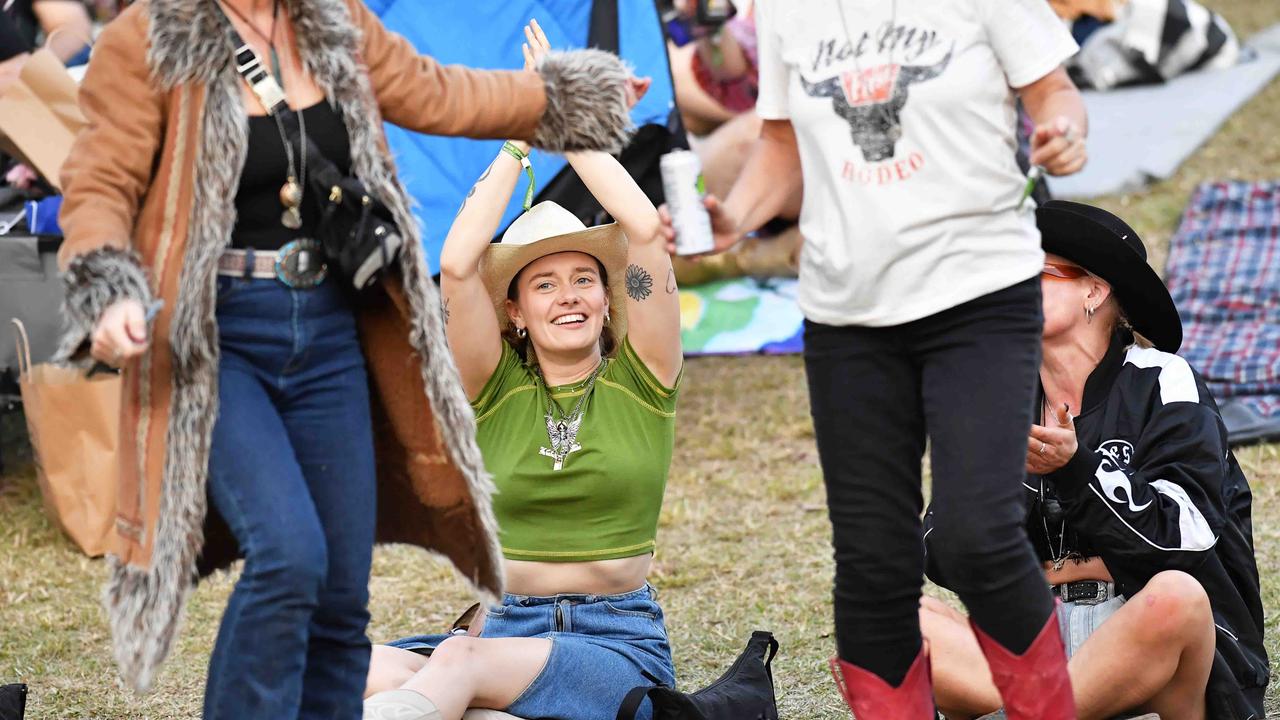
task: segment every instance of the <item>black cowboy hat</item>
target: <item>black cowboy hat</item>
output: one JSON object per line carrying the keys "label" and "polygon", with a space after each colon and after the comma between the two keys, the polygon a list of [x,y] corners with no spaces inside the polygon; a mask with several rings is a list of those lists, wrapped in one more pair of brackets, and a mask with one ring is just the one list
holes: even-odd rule
{"label": "black cowboy hat", "polygon": [[1068,201],[1051,200],[1039,207],[1036,214],[1045,252],[1058,255],[1079,265],[1109,283],[1133,329],[1151,341],[1159,349],[1173,354],[1180,348],[1183,332],[1181,321],[1168,289],[1147,262],[1147,252],[1138,234],[1118,217],[1100,208]]}

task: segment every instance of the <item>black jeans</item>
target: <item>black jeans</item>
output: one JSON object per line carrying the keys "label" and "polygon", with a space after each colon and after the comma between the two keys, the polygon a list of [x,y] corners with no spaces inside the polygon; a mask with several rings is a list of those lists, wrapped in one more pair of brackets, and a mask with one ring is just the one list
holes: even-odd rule
{"label": "black jeans", "polygon": [[836,563],[834,602],[839,657],[898,685],[921,646],[918,609],[926,560],[922,535],[921,462],[927,436],[931,447],[933,525],[929,566],[933,579],[957,592],[981,629],[1017,654],[1028,648],[1054,608],[1025,531],[1021,483],[1039,366],[1042,317],[1038,276],[923,319],[892,327],[838,327],[806,322],[805,359],[817,443],[827,491]]}

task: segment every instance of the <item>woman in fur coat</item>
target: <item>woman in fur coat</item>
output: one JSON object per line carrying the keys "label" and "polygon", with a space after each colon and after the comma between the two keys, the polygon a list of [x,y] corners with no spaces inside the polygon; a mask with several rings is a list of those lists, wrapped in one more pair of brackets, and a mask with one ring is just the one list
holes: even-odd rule
{"label": "woman in fur coat", "polygon": [[[118,662],[128,683],[145,689],[170,648],[193,578],[243,552],[245,567],[224,615],[210,666],[204,709],[205,718],[357,718],[370,651],[365,633],[371,548],[376,540],[415,543],[443,554],[489,599],[503,590],[487,476],[474,441],[474,420],[445,343],[437,294],[419,249],[418,233],[379,129],[383,120],[425,133],[525,139],[548,150],[617,149],[625,139],[627,72],[615,57],[592,50],[551,55],[533,72],[481,72],[439,65],[387,30],[358,0],[145,0],[134,4],[102,33],[83,84],[81,103],[88,122],[63,170],[67,333],[60,355],[69,360],[97,360],[123,369],[119,509],[106,598]],[[236,69],[236,34],[254,50],[299,116],[300,132],[390,209],[404,242],[393,269],[370,291],[354,296],[313,241],[321,201],[307,190],[305,161]],[[205,533],[207,496],[224,531]]]}

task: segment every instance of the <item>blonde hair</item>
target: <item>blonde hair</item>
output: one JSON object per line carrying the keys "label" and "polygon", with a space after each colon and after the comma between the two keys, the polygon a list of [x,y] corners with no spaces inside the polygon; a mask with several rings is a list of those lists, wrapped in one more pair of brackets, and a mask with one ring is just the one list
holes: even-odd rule
{"label": "blonde hair", "polygon": [[1110,329],[1113,334],[1118,329],[1128,332],[1133,338],[1134,344],[1141,348],[1151,348],[1155,345],[1148,339],[1134,329],[1125,311],[1118,298],[1111,292],[1102,306],[1110,304],[1114,309],[1112,320],[1112,325]]}

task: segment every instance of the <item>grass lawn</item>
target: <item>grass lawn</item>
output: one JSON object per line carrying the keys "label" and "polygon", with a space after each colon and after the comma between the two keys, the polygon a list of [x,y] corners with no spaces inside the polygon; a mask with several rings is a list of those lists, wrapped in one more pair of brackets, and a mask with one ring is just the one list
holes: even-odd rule
{"label": "grass lawn", "polygon": [[[753,629],[771,629],[783,644],[774,668],[781,716],[798,720],[847,718],[826,674],[826,659],[832,652],[829,532],[800,359],[751,357],[695,360],[688,362],[675,458],[659,538],[660,547],[652,579],[666,609],[683,688],[704,686],[732,661]],[[235,576],[225,573],[202,584],[191,601],[182,635],[153,693],[139,698],[121,689],[115,678],[104,614],[98,601],[106,566],[79,555],[44,516],[18,416],[0,417],[0,434],[10,474],[0,477],[0,683],[22,681],[32,685],[29,718],[183,718],[199,716],[205,669],[222,608]],[[1274,179],[1280,174],[1280,83],[1273,83],[1240,112],[1170,180],[1141,193],[1101,199],[1100,203],[1129,220],[1149,243],[1153,265],[1162,269],[1168,240],[1192,188],[1201,181],[1221,178]],[[370,636],[376,641],[443,627],[472,600],[446,567],[411,548],[380,548],[375,555]],[[1254,534],[1263,584],[1269,648],[1276,673],[1280,631],[1280,445],[1245,447],[1237,453],[1254,488]],[[1244,37],[1280,19],[1280,5],[1271,0],[1221,0],[1212,3]],[[1280,717],[1280,695],[1274,682],[1268,697],[1269,717]]]}

